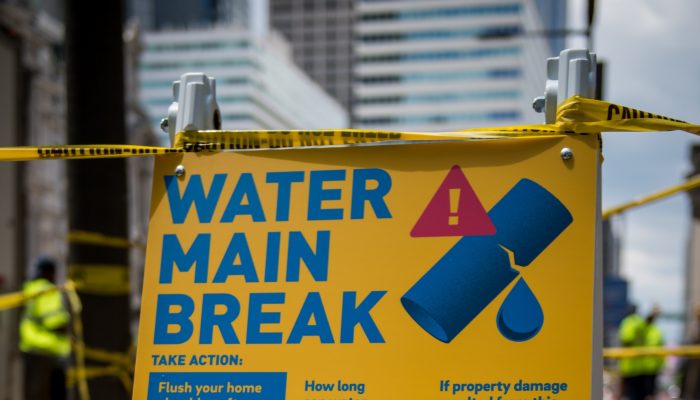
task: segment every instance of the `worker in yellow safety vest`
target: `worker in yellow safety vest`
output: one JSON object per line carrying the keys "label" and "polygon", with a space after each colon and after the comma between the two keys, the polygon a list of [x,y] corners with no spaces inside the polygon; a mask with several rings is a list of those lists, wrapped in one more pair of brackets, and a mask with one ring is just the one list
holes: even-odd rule
{"label": "worker in yellow safety vest", "polygon": [[[662,371],[665,363],[665,358],[660,356],[647,356],[642,358],[646,387],[646,392],[648,396],[655,396],[657,389],[656,383],[658,374]],[[663,335],[661,330],[655,322],[661,312],[660,307],[655,304],[645,321],[645,328],[644,345],[647,347],[660,347],[664,345]]]}
{"label": "worker in yellow safety vest", "polygon": [[29,400],[66,399],[65,370],[65,365],[71,349],[67,331],[70,315],[65,306],[62,294],[55,286],[56,264],[52,259],[42,258],[37,262],[35,278],[25,283],[23,287],[23,293],[27,299],[20,325],[20,349],[24,355],[25,379],[25,398]]}
{"label": "worker in yellow safety vest", "polygon": [[[623,397],[630,400],[638,400],[653,399],[656,393],[656,381],[658,375],[664,367],[664,357],[654,356],[640,356],[620,359],[619,370],[622,377]],[[636,313],[636,309],[633,305],[630,313],[621,323],[619,333],[620,342],[623,347],[658,347],[664,344],[662,331],[655,322],[660,313],[660,308],[655,305],[645,320]]]}
{"label": "worker in yellow safety vest", "polygon": [[[622,378],[622,397],[630,400],[644,400],[646,395],[645,360],[641,357],[620,358],[619,365],[619,371]],[[619,330],[619,339],[622,347],[641,347],[645,345],[645,320],[636,312],[636,306],[631,305],[628,315],[622,320]]]}

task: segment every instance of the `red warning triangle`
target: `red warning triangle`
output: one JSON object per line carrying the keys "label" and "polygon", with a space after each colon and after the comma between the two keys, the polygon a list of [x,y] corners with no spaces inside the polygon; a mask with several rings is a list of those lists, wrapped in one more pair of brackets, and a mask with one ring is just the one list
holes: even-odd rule
{"label": "red warning triangle", "polygon": [[410,233],[412,237],[475,236],[492,235],[497,231],[467,179],[460,166],[454,165],[423,212]]}

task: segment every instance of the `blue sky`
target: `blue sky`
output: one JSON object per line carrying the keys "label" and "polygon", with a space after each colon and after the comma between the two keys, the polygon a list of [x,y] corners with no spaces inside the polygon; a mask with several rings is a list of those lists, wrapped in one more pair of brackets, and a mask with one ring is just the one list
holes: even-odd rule
{"label": "blue sky", "polygon": [[[693,122],[700,123],[700,26],[696,17],[700,14],[700,2],[695,0],[598,0],[593,49],[607,64],[605,100]],[[687,195],[683,194],[626,212],[617,222],[623,237],[622,272],[631,282],[631,297],[645,312],[656,302],[667,312],[683,311],[684,273],[690,225],[690,203]],[[700,143],[699,137],[683,132],[666,133],[604,133],[603,196],[603,209],[634,199],[681,182],[691,170],[690,149],[692,143]],[[570,3],[569,20],[575,26],[581,26],[586,1],[576,0]],[[678,332],[668,332],[670,341],[676,341]],[[582,46],[581,40],[570,40],[570,46]]]}

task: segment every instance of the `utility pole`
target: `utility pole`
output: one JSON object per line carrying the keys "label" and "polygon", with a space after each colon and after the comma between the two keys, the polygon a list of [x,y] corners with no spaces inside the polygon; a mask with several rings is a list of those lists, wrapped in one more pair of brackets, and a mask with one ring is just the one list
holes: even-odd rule
{"label": "utility pole", "polygon": [[[123,39],[124,3],[118,0],[102,1],[66,0],[65,18],[66,40],[68,137],[70,144],[123,144],[126,139],[124,93]],[[127,185],[126,164],[124,159],[106,159],[102,160],[76,160],[68,162],[69,191],[68,195],[70,230],[88,231],[116,237],[127,237]],[[87,347],[116,352],[126,352],[131,344],[128,291],[104,293],[87,284],[78,290],[83,306],[84,339]],[[128,280],[128,249],[71,243],[69,259],[69,275],[81,277],[87,283],[106,272],[121,271]],[[90,397],[94,399],[127,399],[129,394],[115,375],[89,379]],[[87,366],[102,365],[88,360]]]}

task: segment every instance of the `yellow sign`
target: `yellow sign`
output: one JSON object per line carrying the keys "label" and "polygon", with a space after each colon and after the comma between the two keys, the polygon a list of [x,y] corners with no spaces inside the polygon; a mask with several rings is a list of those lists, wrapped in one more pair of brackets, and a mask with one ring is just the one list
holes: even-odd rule
{"label": "yellow sign", "polygon": [[[321,400],[454,399],[583,399],[591,397],[594,257],[599,151],[597,136],[535,138],[524,141],[484,141],[239,152],[169,154],[156,158],[134,391],[134,399],[317,399]],[[180,177],[173,173],[179,164],[186,170]],[[569,148],[573,157],[561,157],[562,148]]]}

